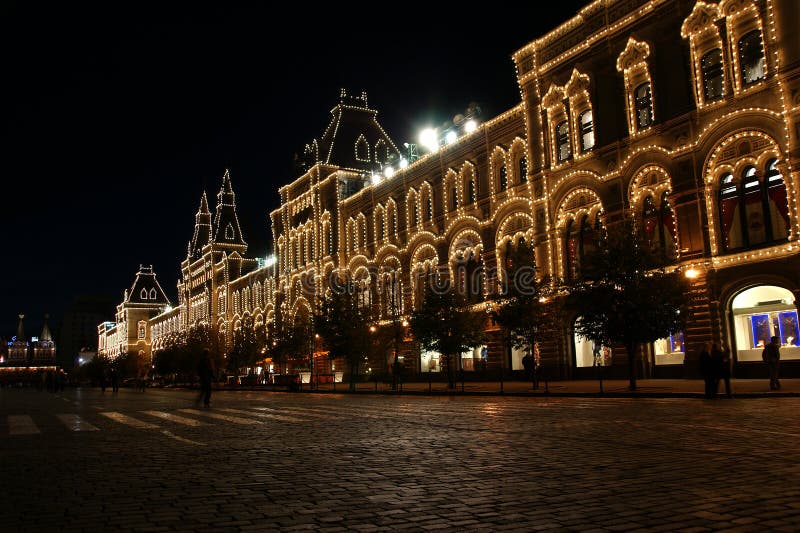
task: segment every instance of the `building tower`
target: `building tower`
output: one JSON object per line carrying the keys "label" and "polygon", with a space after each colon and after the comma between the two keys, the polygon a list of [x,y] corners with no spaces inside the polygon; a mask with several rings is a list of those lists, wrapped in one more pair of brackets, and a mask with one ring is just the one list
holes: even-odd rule
{"label": "building tower", "polygon": [[33,359],[35,364],[42,364],[46,363],[50,364],[54,364],[56,360],[56,347],[48,324],[49,314],[45,314],[43,328],[38,342],[33,346]]}
{"label": "building tower", "polygon": [[19,319],[17,332],[9,349],[9,360],[13,363],[27,363],[28,345],[25,336],[23,324],[24,314],[18,314]]}

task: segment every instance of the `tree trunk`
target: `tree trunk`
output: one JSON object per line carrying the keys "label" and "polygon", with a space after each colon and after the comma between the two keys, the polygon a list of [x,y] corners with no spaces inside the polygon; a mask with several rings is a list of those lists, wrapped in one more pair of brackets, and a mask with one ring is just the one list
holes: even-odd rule
{"label": "tree trunk", "polygon": [[455,382],[453,368],[452,369],[453,363],[453,358],[450,354],[446,356],[447,369],[448,389],[455,389]]}
{"label": "tree trunk", "polygon": [[356,385],[356,384],[355,380],[358,373],[358,364],[354,364],[356,365],[351,365],[350,370],[350,379],[349,388],[351,391],[355,391]]}
{"label": "tree trunk", "polygon": [[638,344],[634,343],[629,343],[626,347],[628,354],[629,387],[629,389],[633,391],[637,389],[636,380],[636,358],[638,350]]}

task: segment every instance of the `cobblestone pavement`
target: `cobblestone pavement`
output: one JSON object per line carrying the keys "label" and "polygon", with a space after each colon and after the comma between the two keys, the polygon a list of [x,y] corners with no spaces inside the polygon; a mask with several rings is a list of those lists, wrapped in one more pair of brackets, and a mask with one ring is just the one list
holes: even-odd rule
{"label": "cobblestone pavement", "polygon": [[0,531],[84,530],[317,531],[475,530],[490,531],[578,530],[609,531],[800,530],[800,398],[758,398],[707,401],[693,398],[591,398],[406,396],[215,392],[210,410],[195,407],[193,391],[149,390],[145,393],[124,389],[116,396],[94,390],[70,390],[60,393],[0,389]]}

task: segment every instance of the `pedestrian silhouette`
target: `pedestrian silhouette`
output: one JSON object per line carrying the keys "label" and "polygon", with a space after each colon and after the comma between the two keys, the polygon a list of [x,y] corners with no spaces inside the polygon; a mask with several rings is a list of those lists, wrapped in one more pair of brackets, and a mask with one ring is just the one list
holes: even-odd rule
{"label": "pedestrian silhouette", "polygon": [[716,397],[716,392],[717,386],[715,377],[714,366],[711,354],[712,347],[711,342],[705,342],[702,347],[699,356],[699,369],[705,384],[705,398],[712,399]]}
{"label": "pedestrian silhouette", "polygon": [[779,379],[780,347],[780,341],[778,336],[772,336],[770,343],[766,345],[762,352],[762,358],[768,365],[770,381],[770,390],[779,390],[781,387]]}
{"label": "pedestrian silhouette", "polygon": [[112,368],[110,371],[110,377],[112,388],[112,393],[116,394],[119,390],[119,377],[118,372],[116,368]]}
{"label": "pedestrian silhouette", "polygon": [[711,361],[713,377],[713,397],[716,397],[719,388],[719,384],[721,380],[725,381],[727,397],[730,397],[730,356],[725,354],[722,343],[713,342],[711,349]]}

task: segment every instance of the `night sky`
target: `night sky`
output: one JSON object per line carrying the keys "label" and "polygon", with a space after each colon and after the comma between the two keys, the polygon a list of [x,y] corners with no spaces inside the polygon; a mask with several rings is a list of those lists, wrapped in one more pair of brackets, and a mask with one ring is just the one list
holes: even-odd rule
{"label": "night sky", "polygon": [[117,304],[141,263],[153,265],[162,286],[174,303],[180,262],[185,256],[202,190],[208,191],[212,211],[225,167],[230,169],[242,228],[251,255],[264,255],[272,244],[268,213],[278,206],[277,188],[290,181],[291,156],[325,129],[341,86],[356,95],[365,90],[380,122],[398,146],[415,139],[420,127],[439,125],[477,101],[486,120],[517,104],[519,96],[511,53],[573,15],[586,1],[561,1],[547,12],[539,2],[527,2],[524,7],[494,2],[477,12],[461,4],[377,3],[349,7],[344,3],[328,3],[321,9],[304,2],[287,2],[275,13],[271,3],[237,6],[225,1],[209,7],[196,3],[57,2],[52,5],[21,1],[0,3],[0,46],[3,52],[2,173],[2,230],[3,256],[0,280],[0,337],[14,334],[18,312],[26,313],[26,335],[38,335],[42,315],[49,311],[54,329],[75,295],[110,295]]}

